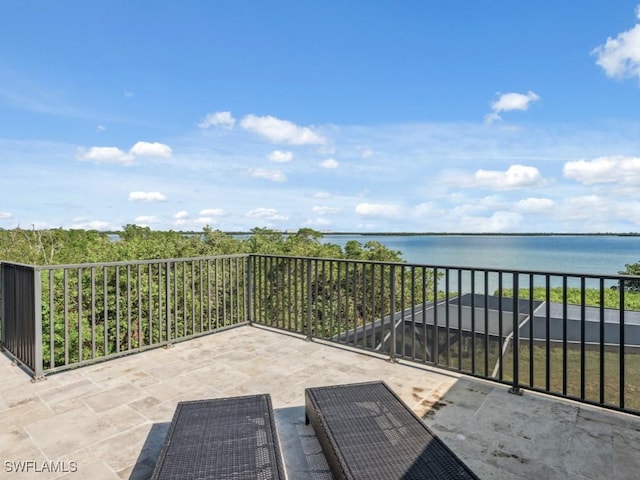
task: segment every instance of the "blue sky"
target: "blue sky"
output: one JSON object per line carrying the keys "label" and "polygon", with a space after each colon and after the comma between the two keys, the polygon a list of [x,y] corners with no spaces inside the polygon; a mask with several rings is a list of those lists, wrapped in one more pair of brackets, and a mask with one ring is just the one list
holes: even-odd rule
{"label": "blue sky", "polygon": [[113,1],[4,1],[0,10],[0,228],[91,228],[114,231],[131,222],[160,230],[201,230],[205,225],[226,231],[265,227],[287,230],[309,227],[324,231],[457,232],[634,232],[640,231],[640,11],[638,0],[488,1]]}

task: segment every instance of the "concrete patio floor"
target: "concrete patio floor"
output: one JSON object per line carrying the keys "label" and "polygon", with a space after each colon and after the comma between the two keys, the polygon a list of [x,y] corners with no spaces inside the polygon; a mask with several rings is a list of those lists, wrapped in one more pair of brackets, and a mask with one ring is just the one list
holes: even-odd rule
{"label": "concrete patio floor", "polygon": [[[177,344],[171,349],[157,349],[49,376],[46,381],[32,383],[28,375],[13,365],[8,357],[0,354],[0,478],[148,479],[178,401],[270,392],[289,480],[332,478],[311,428],[304,425],[304,391],[306,387],[383,379],[461,459],[483,479],[631,479],[640,477],[640,418],[528,392],[522,396],[510,395],[504,386],[402,362],[390,363],[378,357],[258,327],[245,326]],[[54,467],[67,472],[41,472]]]}

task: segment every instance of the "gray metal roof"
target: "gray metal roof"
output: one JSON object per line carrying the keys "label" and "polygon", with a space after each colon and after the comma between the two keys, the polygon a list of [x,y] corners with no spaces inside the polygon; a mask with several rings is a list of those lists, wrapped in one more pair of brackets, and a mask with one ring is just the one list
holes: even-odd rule
{"label": "gray metal roof", "polygon": [[[440,301],[435,308],[433,303],[416,305],[413,309],[407,309],[401,314],[396,314],[396,321],[403,317],[405,322],[426,323],[433,326],[436,322],[439,328],[446,328],[448,309],[449,328],[469,332],[474,331],[479,334],[484,334],[486,329],[489,335],[498,336],[501,330],[503,336],[511,335],[513,331],[513,300],[509,298],[502,298],[502,328],[500,328],[500,297],[490,296],[467,294],[451,300],[447,303]],[[519,338],[529,339],[532,323],[534,339],[544,341],[547,337],[547,303],[539,301],[532,302],[522,298],[518,303]],[[604,344],[617,346],[620,342],[620,310],[605,308],[602,312],[602,327],[604,331]],[[600,344],[601,310],[597,307],[584,307],[584,335],[586,344]],[[566,342],[581,342],[582,334],[582,308],[578,305],[566,305]],[[562,303],[549,302],[549,339],[553,342],[562,342],[564,338],[564,312]],[[640,312],[624,310],[624,344],[630,346],[640,346]],[[530,322],[530,312],[533,312],[533,322]],[[475,322],[473,330],[471,322]]]}
{"label": "gray metal roof", "polygon": [[[435,309],[433,304],[416,306],[412,314],[411,310],[406,310],[402,316],[405,322],[414,322],[421,325],[424,321],[428,325],[433,325],[437,322],[438,327],[463,330],[469,332],[473,331],[484,334],[485,330],[491,335],[498,336],[501,330],[503,336],[509,335],[513,330],[513,311],[502,310],[502,327],[500,331],[500,314],[498,310],[486,309],[478,306],[472,307],[449,302],[448,305],[441,301]],[[519,324],[528,317],[526,314],[520,314],[517,319]],[[395,316],[399,321],[401,313]],[[447,310],[449,314],[447,321]]]}
{"label": "gray metal roof", "polygon": [[[479,294],[466,294],[445,302],[417,304],[395,314],[393,323],[404,322],[405,326],[416,325],[437,325],[439,329],[449,328],[453,332],[460,330],[466,333],[486,334],[495,337],[506,337],[513,334],[514,328],[513,299]],[[600,328],[604,329],[604,345],[620,345],[620,310],[603,308],[601,326],[601,310],[597,307],[584,307],[584,340],[587,345],[600,345]],[[522,300],[517,303],[519,312],[517,318],[519,338],[529,340],[532,323],[534,339],[540,341],[547,340],[547,302]],[[582,338],[582,308],[577,305],[567,305],[566,314],[566,342],[571,343],[580,343]],[[564,342],[564,318],[563,305],[559,303],[549,302],[549,340],[555,343]],[[626,346],[640,347],[640,312],[624,310],[624,342]],[[369,329],[376,330],[390,324],[390,316],[371,323],[364,329],[360,327],[342,333],[334,338],[349,341],[372,333]],[[499,309],[502,302],[502,315]]]}

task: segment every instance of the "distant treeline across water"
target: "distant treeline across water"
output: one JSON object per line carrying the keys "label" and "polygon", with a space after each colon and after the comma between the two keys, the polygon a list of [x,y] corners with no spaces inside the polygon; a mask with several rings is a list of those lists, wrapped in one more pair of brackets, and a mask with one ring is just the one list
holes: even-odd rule
{"label": "distant treeline across water", "polygon": [[[626,264],[640,263],[640,234],[485,234],[413,234],[377,233],[373,234],[341,233],[323,235],[322,242],[336,244],[344,247],[348,241],[354,240],[364,244],[370,241],[376,241],[393,250],[400,251],[404,260],[410,263],[446,266],[571,273],[582,273],[602,275],[614,275],[625,269]],[[236,238],[248,238],[251,233],[229,233]],[[113,231],[109,236],[114,242],[118,240],[118,233]],[[200,235],[201,232],[186,232],[187,235]]]}
{"label": "distant treeline across water", "polygon": [[343,246],[350,240],[355,240],[363,244],[369,241],[377,241],[391,249],[401,251],[403,257],[407,262],[420,264],[503,269],[508,270],[535,270],[539,271],[611,275],[625,269],[625,265],[640,262],[640,236],[630,235],[439,235],[336,234],[325,234],[323,241]]}

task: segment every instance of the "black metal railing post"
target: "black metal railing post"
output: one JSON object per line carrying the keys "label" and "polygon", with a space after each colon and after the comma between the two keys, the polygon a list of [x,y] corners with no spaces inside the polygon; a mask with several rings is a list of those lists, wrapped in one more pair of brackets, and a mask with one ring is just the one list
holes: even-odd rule
{"label": "black metal railing post", "polygon": [[253,278],[253,255],[249,255],[247,258],[246,265],[247,290],[246,297],[246,321],[248,321],[250,325],[252,325],[254,316],[253,307],[254,307],[253,292],[254,279]]}
{"label": "black metal railing post", "polygon": [[619,290],[620,294],[619,301],[619,366],[619,405],[621,409],[625,409],[625,390],[626,386],[625,377],[625,313],[625,282],[623,278],[620,282]]}
{"label": "black metal railing post", "polygon": [[7,286],[7,282],[5,280],[5,270],[2,262],[0,260],[0,352],[3,352],[5,349],[5,343],[6,327],[5,322],[6,316],[5,312],[7,291],[6,293]]}
{"label": "black metal railing post", "polygon": [[512,386],[508,391],[513,394],[522,395],[522,392],[520,388],[519,373],[519,302],[519,274],[514,272],[513,277],[513,328],[512,334],[513,354],[513,371]]}
{"label": "black metal railing post", "polygon": [[171,262],[167,261],[165,265],[166,269],[165,287],[166,291],[165,300],[165,306],[166,328],[166,347],[169,348],[172,346],[172,339],[171,316],[171,274],[170,276],[171,268]]}
{"label": "black metal railing post", "polygon": [[[507,384],[511,393],[520,394],[526,389],[638,414],[638,401],[632,393],[637,384],[629,371],[639,352],[635,325],[640,313],[634,306],[637,293],[630,288],[640,277],[418,265],[348,259],[328,259],[250,254],[195,258],[71,265],[35,266],[0,262],[0,346],[37,381],[47,374],[169,344],[235,325],[259,323],[301,334],[309,341],[315,337],[380,353],[393,363],[399,359],[442,366],[447,369]],[[444,274],[443,310],[437,310],[441,270]],[[476,296],[477,275],[484,275],[484,292]],[[498,293],[491,295],[488,284],[497,275]],[[484,323],[484,335],[475,340],[476,328]],[[497,342],[497,359],[492,371],[493,349]],[[502,369],[512,363],[512,379]],[[574,360],[580,371],[568,370]],[[507,331],[509,313],[512,317],[511,332]],[[521,278],[528,290],[519,291]],[[615,283],[605,292],[606,281]],[[456,298],[449,297],[457,284]],[[511,279],[512,295],[506,294]],[[434,302],[426,302],[432,292]],[[451,276],[457,270],[457,282]]]}
{"label": "black metal railing post", "polygon": [[394,363],[396,360],[396,312],[396,288],[395,265],[390,265],[390,329],[391,327],[390,336],[389,361]]}
{"label": "black metal railing post", "polygon": [[313,301],[312,296],[311,269],[312,263],[311,259],[307,259],[306,264],[306,286],[307,306],[306,319],[307,323],[306,328],[306,340],[309,341],[313,340],[312,331],[312,309]]}
{"label": "black metal railing post", "polygon": [[33,381],[43,380],[42,314],[41,287],[40,281],[41,279],[40,270],[30,265],[3,263],[2,268],[2,298],[1,302],[2,308],[1,345],[12,357],[14,365],[22,365],[31,372]]}
{"label": "black metal railing post", "polygon": [[34,373],[32,381],[40,381],[45,379],[43,371],[43,356],[42,333],[42,307],[41,274],[40,270],[34,269],[33,272],[33,307],[34,329],[34,336],[33,340],[34,344],[34,366],[33,364]]}

